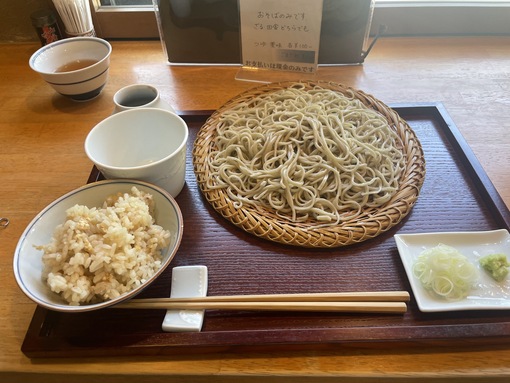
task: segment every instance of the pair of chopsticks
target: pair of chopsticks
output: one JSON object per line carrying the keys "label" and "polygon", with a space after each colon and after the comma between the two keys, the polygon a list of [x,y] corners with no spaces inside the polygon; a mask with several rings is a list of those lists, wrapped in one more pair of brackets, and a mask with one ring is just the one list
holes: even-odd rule
{"label": "pair of chopsticks", "polygon": [[187,298],[155,298],[135,299],[113,306],[114,308],[137,309],[203,310],[240,310],[273,311],[341,312],[362,313],[402,313],[406,312],[410,294],[406,291],[386,291],[382,292],[360,292],[326,293],[282,294],[214,296]]}

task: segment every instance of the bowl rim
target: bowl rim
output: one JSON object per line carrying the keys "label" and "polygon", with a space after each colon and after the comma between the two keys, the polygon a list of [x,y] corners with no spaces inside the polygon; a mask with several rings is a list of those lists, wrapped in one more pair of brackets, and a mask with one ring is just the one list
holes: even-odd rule
{"label": "bowl rim", "polygon": [[[92,311],[118,304],[132,298],[142,291],[155,281],[167,268],[175,256],[180,246],[183,235],[183,217],[179,206],[175,199],[166,191],[158,186],[148,182],[131,179],[118,179],[114,180],[103,180],[90,183],[77,188],[62,195],[43,208],[28,224],[18,240],[14,253],[13,262],[13,271],[16,282],[23,293],[34,302],[39,305],[53,311],[68,312],[81,312]],[[93,304],[75,306],[66,304],[52,304],[34,295],[24,282],[21,276],[20,261],[20,253],[28,234],[36,225],[40,219],[59,203],[72,196],[81,192],[111,184],[129,184],[133,186],[142,186],[151,189],[160,194],[169,201],[175,212],[177,217],[177,230],[175,244],[168,257],[154,274],[141,285],[130,291],[123,294],[116,298]]]}
{"label": "bowl rim", "polygon": [[[46,45],[41,47],[35,52],[31,56],[29,60],[29,65],[32,70],[42,75],[61,75],[78,73],[87,69],[94,68],[102,64],[102,63],[110,58],[112,51],[112,47],[110,43],[106,40],[101,38],[95,37],[85,37],[81,36],[79,37],[75,37],[58,40]],[[107,52],[103,58],[92,65],[79,69],[73,71],[59,72],[59,73],[48,71],[44,71],[36,68],[35,63],[38,57],[47,51],[52,49],[57,46],[62,45],[69,44],[77,41],[90,41],[94,42],[99,43],[107,47]]]}

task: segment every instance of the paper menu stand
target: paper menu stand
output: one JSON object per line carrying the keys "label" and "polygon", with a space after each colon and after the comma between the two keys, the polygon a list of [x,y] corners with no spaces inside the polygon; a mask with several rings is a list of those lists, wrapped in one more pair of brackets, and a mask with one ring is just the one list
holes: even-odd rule
{"label": "paper menu stand", "polygon": [[323,0],[239,0],[240,24],[242,56],[242,67],[236,75],[236,79],[243,80],[265,82],[273,82],[274,77],[281,79],[284,72],[294,79],[303,79],[313,77],[317,70],[321,28]]}

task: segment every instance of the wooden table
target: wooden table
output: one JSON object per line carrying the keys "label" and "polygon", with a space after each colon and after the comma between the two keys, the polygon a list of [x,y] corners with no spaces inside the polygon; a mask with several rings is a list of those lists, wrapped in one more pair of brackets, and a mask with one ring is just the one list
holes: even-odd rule
{"label": "wooden table", "polygon": [[[0,216],[10,218],[10,226],[0,232],[0,380],[7,382],[46,382],[64,379],[80,382],[135,382],[146,376],[155,382],[231,382],[390,381],[460,381],[470,377],[472,381],[507,381],[510,377],[510,346],[444,347],[412,349],[386,347],[374,348],[353,347],[336,350],[278,351],[253,353],[110,358],[104,359],[29,359],[19,350],[36,306],[17,288],[12,271],[12,256],[20,235],[35,214],[60,195],[85,183],[92,167],[84,152],[83,143],[89,130],[113,111],[112,95],[121,87],[135,83],[150,83],[159,87],[163,99],[180,111],[213,110],[235,95],[257,84],[235,80],[238,67],[172,67],[167,64],[159,41],[146,42],[114,42],[109,81],[101,96],[90,102],[76,103],[60,97],[27,66],[30,55],[39,47],[35,44],[1,44],[0,59],[3,80],[0,84],[2,107],[0,114],[0,194]],[[510,37],[459,37],[455,38],[384,38],[379,40],[363,65],[319,69],[318,78],[339,82],[364,90],[386,103],[442,102],[478,158],[506,204],[510,207],[510,137]]]}

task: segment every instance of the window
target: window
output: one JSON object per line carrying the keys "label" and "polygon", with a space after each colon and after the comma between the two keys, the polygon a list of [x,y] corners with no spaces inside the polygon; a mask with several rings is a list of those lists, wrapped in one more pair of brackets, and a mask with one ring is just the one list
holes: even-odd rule
{"label": "window", "polygon": [[372,29],[385,24],[389,35],[510,35],[510,1],[506,0],[487,1],[459,0],[442,1],[420,0],[411,1],[405,0],[376,0]]}
{"label": "window", "polygon": [[[386,35],[474,35],[510,35],[510,0],[479,1],[469,0],[432,1],[428,0],[375,0],[375,6],[371,32],[376,33],[380,25],[387,26]],[[106,38],[159,38],[156,18],[153,9],[152,0],[90,0],[92,4],[94,23],[97,35]]]}
{"label": "window", "polygon": [[154,38],[159,38],[159,34],[152,0],[89,0],[91,4],[92,15],[96,34],[101,37],[115,39],[131,39],[136,38],[143,39]]}
{"label": "window", "polygon": [[144,6],[149,5],[147,6],[152,6],[152,0],[101,0],[100,3],[101,6]]}

